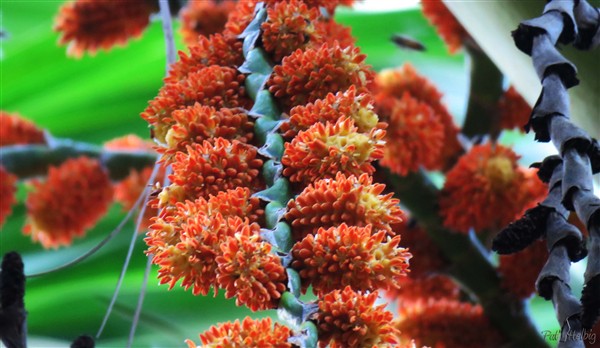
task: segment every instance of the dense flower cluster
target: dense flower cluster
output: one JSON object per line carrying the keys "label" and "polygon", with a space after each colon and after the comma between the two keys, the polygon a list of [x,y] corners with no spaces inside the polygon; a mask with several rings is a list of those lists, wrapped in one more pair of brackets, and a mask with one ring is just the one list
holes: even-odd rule
{"label": "dense flower cluster", "polygon": [[407,341],[414,339],[419,346],[442,347],[497,347],[502,341],[502,337],[491,325],[485,316],[481,306],[468,303],[445,299],[428,299],[400,309],[399,317],[395,322],[396,328],[400,330],[403,339]]}
{"label": "dense flower cluster", "polygon": [[262,347],[285,348],[290,348],[293,346],[287,341],[291,334],[290,329],[276,322],[273,326],[270,318],[260,319],[252,319],[247,317],[240,324],[239,319],[232,323],[225,323],[213,326],[200,335],[202,345],[198,346],[188,339],[186,342],[189,348],[210,347]]}
{"label": "dense flower cluster", "polygon": [[436,27],[438,33],[446,44],[450,53],[454,53],[461,48],[465,39],[469,37],[467,32],[448,9],[442,0],[423,0],[421,1],[423,13],[432,25]]}
{"label": "dense flower cluster", "polygon": [[371,224],[374,230],[381,230],[390,235],[395,235],[391,225],[401,222],[403,213],[398,205],[399,201],[393,198],[391,193],[386,195],[381,195],[386,186],[382,184],[373,184],[371,177],[366,174],[359,176],[346,176],[340,173],[336,175],[335,179],[323,179],[309,185],[295,198],[288,203],[288,210],[285,217],[292,224],[295,240],[300,240],[309,234],[315,234],[321,227],[326,228],[344,223],[353,226],[363,227]]}
{"label": "dense flower cluster", "polygon": [[270,92],[276,97],[280,99],[283,105],[288,108],[316,101],[325,97],[330,93],[334,93],[345,90],[354,85],[358,92],[366,92],[371,87],[374,77],[374,73],[364,62],[366,56],[360,53],[359,49],[354,47],[342,47],[336,42],[330,45],[325,44],[316,49],[297,50],[283,59],[282,64],[275,66],[273,74],[268,83]]}
{"label": "dense flower cluster", "polygon": [[18,115],[9,113],[4,111],[0,111],[0,146],[27,144],[41,144],[45,143],[45,139],[43,131],[36,126],[31,122],[22,118]]}
{"label": "dense flower cluster", "polygon": [[221,32],[223,30],[229,14],[235,8],[235,2],[232,0],[190,0],[180,13],[181,21],[181,31],[184,42],[188,45],[195,45],[199,35],[203,35],[207,36],[213,34]]}
{"label": "dense flower cluster", "polygon": [[328,229],[320,228],[315,235],[309,234],[300,242],[295,245],[292,251],[293,260],[292,267],[298,270],[303,282],[302,287],[305,292],[310,284],[315,294],[321,296],[336,289],[340,289],[348,286],[357,291],[371,291],[381,288],[396,289],[400,287],[400,282],[406,275],[409,260],[411,256],[404,248],[399,248],[400,236],[387,237],[384,231],[375,232],[371,231],[371,225],[364,227],[349,226],[343,224]]}
{"label": "dense flower cluster", "polygon": [[[526,170],[518,166],[517,161],[518,157],[512,150],[501,145],[488,143],[488,144],[474,146],[468,153],[461,157],[457,164],[448,173],[440,200],[441,213],[444,218],[444,224],[448,227],[460,232],[467,233],[471,227],[479,232],[485,229],[503,227],[516,218],[523,209],[531,204],[532,197],[539,197],[539,181],[535,176],[526,174]],[[468,201],[463,197],[469,197]]]}
{"label": "dense flower cluster", "polygon": [[334,124],[328,122],[324,124],[320,122],[316,123],[305,131],[301,131],[291,142],[285,144],[285,152],[281,162],[286,166],[283,173],[290,177],[290,181],[308,183],[325,178],[333,178],[339,173],[347,175],[359,175],[363,173],[372,174],[376,169],[369,163],[383,156],[383,139],[385,131],[378,129],[372,129],[368,134],[360,133],[353,120],[348,118],[342,117]]}
{"label": "dense flower cluster", "polygon": [[[388,122],[390,128],[388,135],[390,146],[387,152],[390,158],[388,165],[399,170],[398,174],[416,170],[420,164],[431,170],[441,169],[445,170],[452,166],[462,151],[462,147],[458,140],[458,130],[447,108],[442,102],[442,95],[434,85],[426,78],[418,73],[412,65],[406,64],[399,69],[393,70],[383,70],[377,76],[375,81],[376,101],[376,110],[382,120]],[[416,131],[420,136],[414,136],[404,141],[406,145],[394,144],[407,131]],[[394,155],[401,154],[410,155],[416,145],[416,154],[404,160],[410,160],[414,162],[402,163],[403,160],[394,159]],[[429,115],[430,111],[426,111],[428,106],[433,110],[433,115]],[[416,163],[415,160],[426,161],[422,163]],[[443,131],[440,135],[440,126]],[[438,145],[443,141],[443,146]]]}
{"label": "dense flower cluster", "polygon": [[54,29],[62,34],[59,41],[60,44],[68,44],[68,54],[73,56],[80,57],[86,52],[93,54],[100,49],[108,50],[116,45],[123,45],[131,38],[140,36],[149,23],[151,14],[158,11],[158,2],[149,0],[131,1],[74,0],[62,6],[56,19]]}
{"label": "dense flower cluster", "polygon": [[75,236],[81,236],[103,216],[112,201],[113,193],[112,185],[106,172],[97,160],[84,157],[68,160],[57,167],[50,167],[45,182],[37,181],[32,182],[34,191],[30,193],[26,201],[27,211],[27,224],[24,229],[25,234],[31,234],[33,241],[38,241],[46,248],[55,248],[61,245],[69,245]]}
{"label": "dense flower cluster", "polygon": [[171,112],[199,103],[217,108],[234,108],[239,107],[248,108],[252,103],[245,94],[243,84],[245,77],[234,68],[212,65],[190,73],[185,78],[175,83],[166,84],[159,92],[158,96],[152,100],[147,108],[142,114],[143,118],[154,127],[154,136],[161,142],[165,142],[166,134],[174,122]]}
{"label": "dense flower cluster", "polygon": [[548,258],[547,241],[539,240],[527,248],[519,252],[508,255],[501,255],[498,269],[502,276],[502,286],[511,293],[520,298],[529,298],[535,291],[535,283],[540,273]]}
{"label": "dense flower cluster", "polygon": [[3,224],[7,216],[11,214],[12,206],[16,201],[15,195],[16,193],[16,189],[17,177],[5,170],[4,166],[0,166],[0,226]]}
{"label": "dense flower cluster", "polygon": [[398,342],[399,331],[392,324],[392,313],[384,309],[385,305],[373,306],[378,296],[378,291],[367,294],[355,293],[349,286],[341,290],[336,290],[325,295],[319,302],[319,310],[316,319],[319,330],[319,346],[323,348],[328,346],[334,348],[347,347],[351,348],[368,347],[395,347]]}

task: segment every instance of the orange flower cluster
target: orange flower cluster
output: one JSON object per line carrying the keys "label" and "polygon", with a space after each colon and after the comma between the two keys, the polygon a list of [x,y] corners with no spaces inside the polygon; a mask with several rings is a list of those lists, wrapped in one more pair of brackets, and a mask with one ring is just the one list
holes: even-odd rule
{"label": "orange flower cluster", "polygon": [[445,347],[495,347],[500,345],[502,338],[497,330],[493,328],[484,314],[481,306],[445,299],[436,300],[432,299],[419,302],[400,310],[399,317],[395,322],[396,328],[400,330],[403,340],[409,341],[413,338],[418,346]]}
{"label": "orange flower cluster", "polygon": [[284,155],[281,162],[286,166],[283,172],[293,182],[301,182],[305,184],[324,178],[334,178],[339,172],[348,175],[359,175],[363,173],[372,174],[376,169],[369,163],[383,157],[383,150],[385,131],[378,129],[372,129],[368,134],[360,133],[353,120],[342,116],[335,124],[329,123],[316,123],[305,131],[301,131],[290,143],[286,143]]}
{"label": "orange flower cluster", "polygon": [[[376,110],[379,115],[389,126],[388,134],[389,138],[386,165],[399,174],[403,175],[416,170],[422,165],[431,170],[441,169],[446,170],[451,166],[462,151],[462,147],[458,140],[458,129],[454,123],[452,117],[446,107],[442,102],[442,95],[434,85],[426,78],[418,74],[414,67],[409,64],[405,64],[398,70],[385,70],[379,73],[376,78]],[[433,116],[428,108],[433,111]]]}
{"label": "orange flower cluster", "polygon": [[113,191],[108,175],[97,160],[84,157],[64,161],[60,166],[50,168],[45,182],[33,181],[34,192],[30,193],[26,201],[27,211],[27,223],[24,229],[25,234],[31,234],[33,241],[38,241],[46,248],[56,248],[61,245],[69,245],[75,236],[82,236],[86,230],[94,225],[104,214],[112,201]]}
{"label": "orange flower cluster", "polygon": [[352,119],[359,132],[368,132],[375,128],[384,128],[384,124],[379,123],[378,115],[373,110],[373,99],[371,95],[364,93],[357,95],[355,86],[351,86],[348,90],[336,94],[330,93],[323,99],[319,99],[312,103],[296,106],[290,110],[289,121],[282,124],[280,131],[287,138],[292,138],[296,136],[299,131],[305,131],[316,123],[323,123],[330,122],[334,123],[344,116]]}
{"label": "orange flower cluster", "polygon": [[[147,253],[154,255],[153,262],[159,265],[159,277],[161,285],[168,283],[171,290],[180,278],[185,289],[192,287],[194,295],[201,294],[206,295],[212,286],[215,293],[221,288],[226,290],[226,298],[236,297],[237,305],[245,305],[254,311],[274,308],[285,287],[287,278],[278,256],[270,254],[271,246],[259,238],[259,225],[242,218],[245,214],[252,215],[253,206],[239,207],[237,211],[230,210],[226,216],[219,211],[224,198],[216,196],[206,201],[202,199],[178,204],[166,214],[161,215],[150,228],[146,241],[149,246]],[[225,195],[236,194],[229,191]]]}
{"label": "orange flower cluster", "polygon": [[131,38],[140,36],[149,23],[150,14],[158,11],[157,2],[149,0],[131,1],[76,0],[62,6],[56,19],[54,29],[62,34],[59,41],[60,44],[68,44],[68,54],[79,58],[86,52],[93,54],[100,49],[108,50],[116,45],[123,45]]}
{"label": "orange flower cluster", "polygon": [[423,13],[432,25],[435,26],[438,33],[445,42],[450,53],[456,53],[462,46],[465,39],[469,37],[467,32],[448,9],[442,0],[423,0],[421,1]]}
{"label": "orange flower cluster", "polygon": [[159,147],[159,152],[163,154],[163,159],[167,163],[171,162],[177,152],[186,152],[188,147],[195,143],[200,144],[206,141],[211,141],[215,138],[221,138],[231,140],[237,140],[243,143],[248,143],[253,139],[254,135],[253,131],[254,123],[248,116],[247,112],[240,108],[231,109],[229,108],[222,108],[218,109],[197,103],[184,109],[177,110],[172,113],[174,123],[166,134],[166,147]]}
{"label": "orange flower cluster", "polygon": [[403,213],[398,205],[399,201],[393,198],[391,193],[386,195],[381,195],[386,186],[382,184],[373,184],[370,176],[363,174],[358,177],[345,175],[340,173],[333,179],[323,179],[309,185],[295,198],[288,203],[288,210],[285,217],[292,225],[295,239],[302,240],[306,235],[318,233],[319,228],[327,228],[345,223],[352,226],[364,227],[370,224],[375,231],[382,231],[391,236],[395,235],[391,225],[401,222]]}
{"label": "orange flower cluster", "polygon": [[282,64],[275,66],[274,71],[268,82],[269,90],[275,97],[280,98],[282,104],[287,108],[312,102],[325,97],[329,94],[347,90],[353,84],[358,92],[366,92],[372,85],[375,74],[364,62],[366,56],[360,53],[359,49],[355,47],[342,48],[336,41],[333,45],[324,44],[318,48],[309,48],[303,51],[297,50],[283,59]]}
{"label": "orange flower cluster", "polygon": [[167,84],[161,88],[157,97],[152,100],[146,110],[141,115],[154,129],[154,137],[161,142],[165,142],[165,138],[169,129],[174,122],[171,112],[199,103],[217,108],[234,108],[238,107],[247,108],[252,104],[245,94],[243,84],[245,77],[234,68],[212,65],[194,72],[189,73],[186,78],[174,83]]}
{"label": "orange flower cluster", "polygon": [[4,166],[0,166],[0,226],[2,226],[7,216],[9,216],[12,210],[12,206],[16,201],[15,195],[16,193],[16,189],[17,177],[5,170]]}
{"label": "orange flower cluster", "polygon": [[287,342],[291,335],[291,331],[286,327],[277,323],[273,326],[270,318],[260,319],[252,319],[247,316],[240,324],[239,319],[232,323],[225,323],[210,327],[208,330],[200,335],[202,345],[198,346],[188,339],[186,342],[189,348],[210,347],[262,347],[285,348],[292,348],[291,344]]}
{"label": "orange flower cluster", "polygon": [[317,296],[321,296],[336,289],[340,289],[349,286],[356,291],[371,291],[381,288],[399,288],[399,283],[406,275],[409,260],[411,256],[406,249],[398,247],[401,236],[387,237],[385,231],[371,232],[371,225],[364,227],[349,226],[342,224],[328,229],[320,228],[316,235],[308,235],[292,249],[292,267],[298,270],[302,281],[302,288],[305,293],[309,285],[313,285],[313,291]]}
{"label": "orange flower cluster", "polygon": [[545,263],[548,258],[547,246],[545,241],[539,240],[527,248],[519,252],[508,255],[500,255],[500,261],[498,269],[502,276],[502,286],[511,293],[520,298],[524,299],[530,297],[535,291],[535,282]]}
{"label": "orange flower cluster", "polygon": [[532,108],[516,90],[515,88],[511,86],[504,93],[498,103],[498,107],[500,115],[500,127],[503,129],[511,129],[516,128],[523,130],[524,126],[528,123],[530,116],[532,112]]}
{"label": "orange flower cluster", "polygon": [[165,79],[166,84],[176,83],[186,78],[190,73],[197,72],[202,69],[214,65],[219,65],[233,68],[238,66],[243,62],[242,47],[242,43],[234,37],[215,34],[208,37],[203,36],[199,36],[194,44],[189,46],[189,54],[182,51],[179,52],[179,60],[171,65],[169,71],[168,75]]}
{"label": "orange flower cluster", "polygon": [[215,195],[222,191],[239,187],[247,187],[254,191],[260,190],[263,186],[262,181],[259,176],[263,161],[257,157],[257,151],[255,147],[236,141],[231,142],[222,138],[216,138],[212,143],[207,141],[202,144],[195,143],[187,147],[187,153],[178,152],[172,165],[173,173],[168,176],[172,183],[169,191],[164,191],[160,201],[171,203],[192,200],[202,197],[207,199],[209,195]]}
{"label": "orange flower cluster", "polygon": [[440,199],[440,207],[445,226],[465,234],[472,228],[479,232],[486,229],[503,227],[516,218],[525,208],[530,206],[532,201],[539,197],[543,187],[534,175],[526,174],[527,170],[519,167],[517,163],[518,156],[510,149],[500,145],[488,144],[474,146],[469,152],[459,159],[458,163],[447,173],[446,181]]}
{"label": "orange flower cluster", "polygon": [[198,39],[199,34],[207,36],[213,34],[219,33],[223,30],[228,18],[229,13],[233,11],[236,3],[232,0],[224,0],[220,1],[210,0],[190,0],[180,13],[181,21],[181,32],[185,43],[189,46],[194,45]]}
{"label": "orange flower cluster", "polygon": [[318,8],[308,8],[307,4],[299,0],[277,2],[274,6],[267,9],[268,18],[261,26],[262,30],[262,39],[265,50],[271,53],[275,61],[280,61],[283,57],[287,56],[296,50],[305,48],[307,44],[314,42],[315,27],[313,23],[320,15]]}
{"label": "orange flower cluster", "polygon": [[316,317],[317,325],[319,329],[319,346],[323,348],[328,346],[333,348],[386,347],[396,347],[400,333],[392,324],[393,313],[384,310],[385,305],[373,306],[378,296],[378,291],[367,294],[356,293],[348,286],[341,291],[337,290],[327,294],[319,301],[319,310]]}
{"label": "orange flower cluster", "polygon": [[0,146],[27,144],[45,144],[45,139],[43,131],[36,126],[31,122],[22,118],[18,115],[9,113],[4,111],[0,111]]}
{"label": "orange flower cluster", "polygon": [[435,112],[429,105],[414,98],[406,91],[402,98],[395,100],[388,122],[388,143],[381,164],[388,167],[394,172],[403,176],[416,171],[422,166],[428,169],[438,169],[440,164],[440,156],[444,145],[444,127],[440,122]]}

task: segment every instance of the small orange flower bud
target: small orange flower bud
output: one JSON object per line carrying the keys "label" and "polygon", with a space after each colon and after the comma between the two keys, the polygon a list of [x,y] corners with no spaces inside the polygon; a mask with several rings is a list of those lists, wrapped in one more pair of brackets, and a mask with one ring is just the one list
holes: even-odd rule
{"label": "small orange flower bud", "polygon": [[202,345],[198,346],[190,340],[185,340],[189,348],[210,347],[262,347],[285,348],[292,348],[291,344],[287,342],[292,333],[290,329],[280,324],[276,323],[272,326],[271,318],[257,319],[253,319],[246,317],[240,325],[239,319],[232,323],[229,322],[210,327],[206,332],[200,334]]}
{"label": "small orange flower bud", "polygon": [[283,105],[288,109],[297,105],[303,105],[326,97],[328,93],[334,93],[345,90],[354,85],[359,93],[366,92],[372,85],[374,73],[364,62],[366,56],[360,53],[359,49],[354,47],[342,48],[337,42],[330,46],[325,44],[316,49],[297,50],[290,55],[284,58],[281,65],[275,66],[272,76],[268,82],[269,89],[272,94],[281,100]]}
{"label": "small orange flower bud", "polygon": [[279,257],[271,252],[271,245],[261,240],[260,234],[260,227],[256,224],[246,225],[240,230],[220,245],[222,253],[215,258],[218,265],[217,274],[217,280],[220,287],[226,290],[225,298],[235,297],[237,306],[245,305],[253,311],[271,309],[277,307],[281,294],[286,290],[287,275]]}
{"label": "small orange flower bud", "polygon": [[69,44],[68,54],[79,58],[86,52],[93,54],[100,49],[107,50],[116,45],[124,45],[130,38],[139,37],[148,25],[150,15],[158,10],[156,2],[146,0],[134,1],[109,1],[87,0],[78,0],[69,2],[61,7],[55,22],[54,30],[61,32],[59,44]]}
{"label": "small orange flower bud", "polygon": [[0,146],[27,144],[45,144],[45,139],[43,131],[36,126],[31,122],[22,118],[16,114],[11,114],[0,110]]}
{"label": "small orange flower bud", "polygon": [[322,179],[308,186],[294,199],[288,203],[288,211],[284,217],[291,223],[295,240],[299,241],[309,234],[315,234],[320,227],[326,228],[339,225],[343,223],[361,227],[371,224],[375,230],[382,230],[391,236],[395,235],[391,225],[401,222],[403,213],[398,205],[400,200],[392,198],[392,194],[381,195],[386,186],[382,184],[373,184],[370,176],[363,174],[359,177],[351,176],[347,177],[339,172],[335,179]]}
{"label": "small orange flower bud", "polygon": [[323,44],[333,45],[337,41],[342,48],[353,46],[355,46],[356,42],[355,38],[351,34],[351,28],[338,23],[333,19],[326,19],[321,17],[318,21],[314,22],[315,33],[314,38],[314,42],[310,44],[313,47],[317,47]]}
{"label": "small orange flower bud", "polygon": [[382,231],[373,233],[370,225],[363,227],[348,226],[342,223],[339,227],[332,227],[328,229],[320,228],[316,235],[307,235],[302,241],[295,244],[292,250],[292,267],[298,271],[302,280],[302,289],[305,293],[309,285],[313,285],[313,291],[318,297],[334,290],[349,286],[356,291],[371,291],[381,288],[388,289],[399,288],[400,280],[406,277],[408,262],[411,256],[406,249],[399,247],[400,236],[386,237],[386,233]]}
{"label": "small orange flower bud", "polygon": [[4,223],[5,219],[11,214],[12,206],[16,201],[15,195],[16,193],[16,189],[17,177],[5,170],[4,166],[0,166],[0,226]]}
{"label": "small orange flower bud", "polygon": [[385,305],[373,306],[378,296],[377,291],[367,294],[361,294],[353,291],[348,285],[343,291],[337,290],[325,295],[319,302],[319,310],[316,316],[317,325],[319,332],[319,347],[324,348],[328,346],[332,348],[394,347],[399,343],[398,337],[400,333],[395,327],[391,325],[393,317],[392,313],[384,310]]}
{"label": "small orange flower bud", "polygon": [[299,182],[307,184],[316,180],[335,177],[338,172],[347,175],[359,175],[363,173],[372,174],[375,169],[370,163],[375,160],[383,157],[385,131],[380,129],[373,129],[367,134],[359,133],[352,119],[343,117],[333,124],[328,122],[326,124],[320,123],[315,124],[305,131],[301,131],[290,143],[285,143],[285,151],[281,161],[285,167],[283,174],[289,177],[291,182]]}
{"label": "small orange flower bud", "polygon": [[234,37],[240,35],[248,25],[252,21],[254,17],[254,13],[257,3],[261,1],[257,0],[238,0],[236,6],[233,11],[229,14],[229,18],[225,24],[225,28],[223,32],[224,35]]}
{"label": "small orange flower bud", "polygon": [[24,233],[32,236],[33,241],[39,241],[44,248],[56,248],[61,245],[70,245],[74,237],[81,236],[103,216],[112,201],[113,191],[109,176],[97,160],[84,157],[69,159],[57,167],[50,168],[45,182],[33,181],[34,191],[30,193],[26,201],[27,211],[27,223],[24,229]]}

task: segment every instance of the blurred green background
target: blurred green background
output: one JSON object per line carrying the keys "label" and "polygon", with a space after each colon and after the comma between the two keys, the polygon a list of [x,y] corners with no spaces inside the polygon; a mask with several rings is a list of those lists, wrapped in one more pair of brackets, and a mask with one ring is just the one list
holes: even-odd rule
{"label": "blurred green background", "polygon": [[[65,47],[57,47],[58,35],[51,30],[53,20],[61,1],[11,1],[1,0],[1,28],[7,33],[7,38],[1,41],[1,71],[0,102],[2,110],[20,113],[54,135],[98,144],[115,137],[130,133],[149,137],[148,127],[139,115],[161,86],[165,70],[165,51],[160,22],[154,20],[141,39],[133,40],[129,45],[78,60],[65,57]],[[110,300],[121,269],[133,228],[130,222],[124,232],[85,262],[54,274],[28,280],[26,301],[30,347],[65,347],[75,337],[84,333],[95,335]],[[430,77],[445,94],[445,100],[460,125],[464,116],[468,85],[468,63],[463,55],[448,56],[444,45],[417,9],[399,10],[388,12],[365,12],[342,9],[335,15],[339,21],[350,26],[369,62],[376,69],[399,66],[408,60],[422,73]],[[221,296],[196,297],[180,288],[168,292],[166,286],[158,286],[153,268],[144,307],[134,343],[138,347],[183,347],[186,337],[198,342],[197,335],[215,323],[251,315],[248,310],[236,307],[233,300],[226,300]],[[19,251],[24,257],[27,273],[42,271],[71,260],[95,245],[115,227],[124,215],[119,206],[113,206],[109,213],[85,238],[77,240],[72,247],[55,250],[45,250],[20,233],[24,220],[24,205],[25,187],[19,189],[20,202],[0,233],[0,252]],[[140,236],[117,304],[98,346],[103,347],[125,347],[141,284],[146,260],[142,252],[145,247]],[[504,135],[503,141],[516,145],[525,165],[540,159],[548,147],[537,145],[531,147],[532,137],[510,132]],[[540,329],[556,330],[557,326],[551,305],[534,298],[530,307]],[[405,34],[422,42],[427,48],[426,53],[403,51],[392,44],[390,38],[393,33]],[[257,316],[276,315],[275,311],[253,314]],[[574,284],[574,292],[578,294],[581,284]]]}

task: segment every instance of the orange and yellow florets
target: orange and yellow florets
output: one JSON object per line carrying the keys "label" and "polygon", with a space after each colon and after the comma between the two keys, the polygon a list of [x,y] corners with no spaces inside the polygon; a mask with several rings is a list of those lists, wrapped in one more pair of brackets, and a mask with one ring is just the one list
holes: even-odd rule
{"label": "orange and yellow florets", "polygon": [[45,139],[44,132],[32,123],[16,114],[9,113],[4,111],[0,111],[0,146],[34,144],[45,144]]}
{"label": "orange and yellow florets", "polygon": [[377,128],[366,134],[359,132],[352,119],[343,117],[335,123],[316,123],[305,131],[301,131],[291,142],[285,144],[285,151],[281,163],[286,166],[283,173],[290,178],[290,182],[301,182],[305,184],[324,178],[334,178],[339,172],[348,175],[359,175],[363,173],[372,174],[375,169],[370,163],[375,160],[383,157],[383,138],[386,132]]}
{"label": "orange and yellow florets", "polygon": [[391,226],[402,221],[402,212],[398,205],[399,200],[392,198],[392,194],[381,195],[386,185],[372,183],[372,178],[366,174],[359,176],[347,176],[338,173],[334,179],[323,179],[311,184],[306,188],[294,199],[288,203],[288,210],[285,216],[293,228],[295,239],[300,240],[307,235],[316,233],[321,227],[326,228],[344,223],[355,226],[363,227],[370,224],[377,230],[382,230],[391,235],[396,235]]}
{"label": "orange and yellow florets", "polygon": [[107,173],[97,160],[84,157],[68,160],[57,167],[50,167],[45,182],[33,181],[33,191],[29,195],[26,202],[27,210],[27,224],[24,229],[25,233],[31,235],[34,241],[38,241],[46,248],[55,248],[62,245],[70,245],[74,237],[80,237],[101,218],[107,210],[113,198],[113,189]]}
{"label": "orange and yellow florets", "polygon": [[235,2],[231,0],[222,0],[218,1],[212,0],[190,0],[180,14],[181,22],[181,32],[184,41],[189,47],[195,44],[199,35],[209,35],[218,33],[223,30],[229,14],[235,7]]}
{"label": "orange and yellow florets", "polygon": [[258,319],[253,319],[247,317],[240,323],[239,319],[231,323],[227,322],[216,326],[212,326],[206,331],[200,335],[201,345],[198,346],[188,339],[186,342],[189,348],[210,347],[262,347],[285,348],[292,348],[291,344],[287,342],[292,334],[290,329],[278,323],[273,324],[270,318]]}
{"label": "orange and yellow florets", "polygon": [[460,49],[463,45],[464,40],[469,37],[466,31],[442,1],[443,0],[423,0],[421,1],[423,13],[432,25],[435,26],[438,33],[442,38],[446,44],[450,53],[454,53]]}
{"label": "orange and yellow florets", "polygon": [[16,191],[17,177],[9,172],[2,166],[0,166],[0,226],[3,224],[7,216],[11,214],[12,206],[16,201],[15,197]]}
{"label": "orange and yellow florets", "polygon": [[348,226],[342,223],[339,227],[320,228],[315,235],[309,234],[300,242],[295,245],[292,250],[292,267],[298,271],[302,280],[302,287],[304,292],[312,284],[314,294],[321,296],[336,289],[340,289],[349,286],[356,291],[371,291],[382,288],[387,289],[399,288],[401,279],[406,276],[409,260],[411,256],[406,249],[398,247],[401,236],[387,237],[385,232],[372,231],[370,224],[365,227]]}

